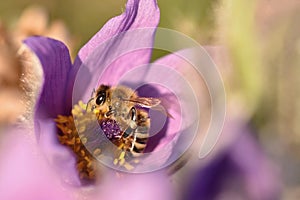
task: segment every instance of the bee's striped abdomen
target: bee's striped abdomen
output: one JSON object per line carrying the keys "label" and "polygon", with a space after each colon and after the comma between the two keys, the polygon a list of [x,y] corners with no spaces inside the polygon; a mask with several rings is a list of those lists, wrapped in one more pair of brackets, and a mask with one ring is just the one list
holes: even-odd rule
{"label": "bee's striped abdomen", "polygon": [[149,136],[150,120],[150,119],[147,112],[145,110],[141,109],[137,109],[137,119],[136,124],[137,122],[137,127],[134,131],[133,138],[134,136],[133,143],[133,147],[131,151],[131,152],[133,156],[137,156],[141,153],[143,153],[143,152],[146,147]]}

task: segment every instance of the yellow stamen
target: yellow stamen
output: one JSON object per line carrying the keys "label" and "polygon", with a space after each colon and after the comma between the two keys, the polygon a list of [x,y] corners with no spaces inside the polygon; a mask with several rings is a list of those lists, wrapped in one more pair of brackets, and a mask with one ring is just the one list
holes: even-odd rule
{"label": "yellow stamen", "polygon": [[119,165],[122,166],[123,166],[125,162],[125,159],[123,157],[121,160],[120,158]]}
{"label": "yellow stamen", "polygon": [[126,152],[122,151],[119,157],[119,161],[120,160],[124,159],[125,155],[125,153]]}
{"label": "yellow stamen", "polygon": [[[83,116],[82,108],[84,108],[84,104],[78,103],[82,105],[79,105],[81,106],[75,105],[72,111],[73,116],[64,116],[60,115],[59,114],[55,120],[57,124],[57,126],[60,131],[58,135],[58,136],[60,143],[68,147],[75,153],[77,161],[76,167],[78,171],[80,179],[84,179],[93,180],[95,179],[95,170],[96,170],[93,156],[89,153],[83,144],[87,142],[87,138],[86,137],[82,137],[82,139],[80,139],[75,125],[73,115],[75,117]],[[80,132],[85,130],[85,126],[82,126],[79,131],[81,131]]]}
{"label": "yellow stamen", "polygon": [[118,159],[114,159],[113,164],[116,165],[118,164]]}
{"label": "yellow stamen", "polygon": [[125,168],[130,171],[134,169],[134,167],[127,162],[124,164],[124,166]]}
{"label": "yellow stamen", "polygon": [[[72,108],[72,116],[66,116],[58,115],[55,121],[57,126],[59,130],[58,136],[60,143],[68,147],[75,153],[77,161],[76,166],[80,178],[86,180],[91,180],[95,179],[97,173],[96,168],[95,156],[100,160],[103,156],[107,159],[106,155],[102,154],[102,150],[98,147],[89,152],[84,145],[88,143],[90,139],[86,132],[89,130],[90,124],[94,123],[95,117],[99,117],[100,110],[95,109],[91,112],[86,110],[87,105],[80,101]],[[128,145],[122,140],[113,143],[117,146],[117,150],[113,150],[115,156],[112,160],[114,165],[118,165],[123,167],[128,170],[134,169],[133,165],[139,162],[137,159],[131,160],[128,161],[127,151],[125,150]],[[105,148],[110,148],[109,146],[105,146]]]}

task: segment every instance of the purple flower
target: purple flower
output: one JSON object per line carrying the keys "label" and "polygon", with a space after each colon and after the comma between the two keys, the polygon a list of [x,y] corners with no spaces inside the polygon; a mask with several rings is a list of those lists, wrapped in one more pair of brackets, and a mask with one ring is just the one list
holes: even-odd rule
{"label": "purple flower", "polygon": [[243,120],[237,119],[228,119],[222,133],[221,140],[223,143],[216,156],[202,167],[199,168],[186,188],[186,199],[190,200],[203,199],[240,199],[263,200],[279,199],[280,191],[280,185],[278,175],[274,165],[270,162],[253,136],[252,132],[249,127]]}
{"label": "purple flower", "polygon": [[[38,144],[50,163],[60,175],[64,181],[76,185],[82,185],[78,173],[78,166],[76,167],[77,160],[72,151],[60,144],[57,134],[58,132],[55,119],[60,115],[71,116],[72,104],[76,104],[81,100],[87,102],[91,95],[91,92],[101,84],[107,84],[112,85],[116,84],[125,72],[129,71],[138,66],[149,64],[151,56],[151,47],[153,43],[155,30],[159,21],[159,9],[155,0],[129,0],[124,13],[108,21],[104,26],[79,52],[74,64],[72,64],[68,50],[64,44],[59,41],[44,37],[37,36],[28,38],[24,42],[29,48],[38,58],[43,70],[43,83],[37,103],[35,106],[34,121],[34,128]],[[163,153],[159,153],[159,157],[153,157],[149,156],[145,161],[152,164],[156,161],[156,166],[163,166],[168,160],[179,136],[180,114],[177,98],[170,106],[168,112],[174,119],[168,120],[160,132],[149,140],[146,150],[148,152],[153,152],[164,149]],[[143,85],[138,91],[141,96],[148,97],[162,97],[162,94],[166,94],[166,90],[162,87],[154,87],[150,85]],[[132,30],[137,30],[136,37],[129,36],[121,34]],[[170,59],[170,57],[160,59],[157,63],[168,63]],[[132,47],[132,43],[136,45],[136,49],[126,52],[128,45]],[[107,66],[104,71],[92,71],[96,65],[96,70],[102,68],[97,66]],[[172,95],[165,98],[173,99]],[[100,81],[96,85],[94,80]]]}
{"label": "purple flower", "polygon": [[[83,198],[96,199],[120,199],[128,196],[132,199],[173,199],[169,180],[163,170],[146,174],[123,174],[119,175],[114,170],[105,169],[100,175],[100,180],[95,184],[83,187],[76,168],[76,158],[73,153],[59,142],[57,125],[55,121],[59,115],[71,116],[72,103],[77,104],[80,99],[85,101],[89,98],[92,90],[99,85],[88,85],[90,80],[99,78],[99,74],[91,71],[83,75],[80,71],[87,64],[100,64],[96,62],[111,60],[113,53],[126,49],[128,44],[123,44],[121,37],[106,45],[103,51],[103,60],[93,57],[95,51],[100,52],[98,47],[118,34],[137,29],[150,28],[141,38],[128,38],[139,44],[142,43],[150,47],[153,42],[155,29],[159,21],[159,10],[155,0],[128,0],[126,10],[123,14],[108,21],[105,25],[79,52],[74,64],[72,64],[68,50],[62,42],[49,38],[36,36],[28,38],[24,42],[39,60],[43,71],[43,84],[35,106],[34,121],[34,131],[35,137],[33,137],[29,130],[18,130],[16,134],[9,134],[3,138],[7,142],[5,146],[8,150],[2,151],[0,157],[9,161],[9,165],[1,165],[0,199],[79,199]],[[142,48],[131,52],[114,61],[102,77],[101,83],[112,84],[119,80],[122,74],[136,66],[150,63],[151,48]],[[153,151],[163,147],[177,135],[178,121],[174,120],[168,123],[164,129],[149,142],[149,151]],[[165,163],[173,151],[170,147],[161,157],[160,164]],[[159,90],[155,93],[147,93],[150,86],[144,86],[147,88],[139,91],[145,95],[157,97],[158,93],[165,90]],[[76,87],[76,78],[79,74],[83,78],[79,80],[84,89]],[[173,117],[177,117],[178,113],[176,109],[167,110]],[[74,91],[77,91],[74,103]],[[15,135],[18,140],[11,140]],[[20,152],[21,159],[17,156]],[[8,147],[12,147],[12,153]]]}

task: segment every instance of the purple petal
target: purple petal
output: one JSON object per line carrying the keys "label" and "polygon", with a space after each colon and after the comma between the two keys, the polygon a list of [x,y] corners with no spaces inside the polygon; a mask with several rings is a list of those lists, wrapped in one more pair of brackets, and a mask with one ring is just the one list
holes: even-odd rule
{"label": "purple petal", "polygon": [[15,130],[8,132],[8,131],[3,134],[1,138],[1,144],[0,158],[2,161],[0,167],[0,199],[4,199],[17,200],[22,199],[24,200],[41,199],[49,200],[54,199],[61,200],[66,199],[72,199],[73,193],[74,191],[66,189],[58,176],[49,166],[36,143],[35,138],[30,136],[31,135],[30,130],[23,129],[21,130]]}
{"label": "purple petal", "polygon": [[75,84],[73,98],[74,103],[80,100],[87,101],[90,97],[91,92],[100,84],[106,84],[113,85],[117,84],[121,76],[131,69],[142,64],[146,64],[150,61],[151,53],[151,49],[153,45],[154,35],[159,19],[159,10],[155,0],[146,0],[142,1],[134,0],[129,0],[126,7],[126,11],[121,15],[110,20],[106,24],[80,51],[77,59],[74,65],[76,70],[78,70],[77,77]]}
{"label": "purple petal", "polygon": [[[86,189],[80,188],[69,187],[62,182],[60,178],[61,174],[58,174],[50,167],[41,150],[30,130],[23,129],[21,130],[13,130],[7,131],[1,136],[0,145],[1,145],[0,158],[3,161],[0,166],[0,199],[20,200],[18,199],[27,200],[43,199],[46,200],[55,199],[59,200],[78,199],[103,199],[108,200],[121,199],[129,195],[131,200],[142,199],[146,199],[169,200],[174,199],[172,185],[164,171],[139,175],[135,174],[120,174],[110,170],[105,171],[101,176],[101,184]],[[160,194],[158,198],[157,194]]]}
{"label": "purple petal", "polygon": [[174,189],[172,188],[172,184],[169,178],[164,171],[160,171],[152,173],[138,174],[121,174],[121,176],[116,176],[116,172],[114,171],[111,173],[104,173],[106,174],[103,178],[103,182],[96,188],[97,192],[92,196],[99,197],[94,199],[114,200],[125,199],[137,200],[141,199],[146,200],[154,200],[152,199],[161,200],[170,200],[175,199],[174,193]]}
{"label": "purple petal", "polygon": [[[199,114],[197,100],[190,85],[187,81],[189,70],[185,71],[182,69],[188,69],[189,64],[179,56],[174,54],[171,54],[150,65],[141,66],[131,70],[119,80],[122,85],[126,85],[134,89],[137,89],[139,95],[145,97],[153,97],[160,98],[164,107],[172,117],[168,117],[161,112],[150,112],[151,121],[150,134],[151,136],[147,144],[146,152],[143,156],[139,165],[135,170],[136,172],[151,171],[167,166],[176,160],[188,149],[197,133]],[[197,81],[193,80],[195,83],[199,83]],[[160,122],[165,122],[164,124],[160,124]]]}
{"label": "purple petal", "polygon": [[[83,63],[89,55],[100,45],[109,39],[110,39],[120,33],[133,29],[151,27],[156,27],[159,21],[159,10],[157,6],[156,0],[128,0],[125,12],[121,15],[114,18],[110,19],[96,35],[92,37],[92,39],[79,51],[78,56]],[[146,38],[149,39],[152,43],[152,38]],[[148,51],[148,58],[150,55]],[[136,40],[137,38],[133,38]]]}
{"label": "purple petal", "polygon": [[38,142],[39,146],[40,144],[40,149],[48,161],[50,165],[60,176],[63,181],[72,185],[80,185],[80,182],[76,168],[76,160],[72,152],[64,146],[59,143],[58,139],[56,134],[57,130],[54,120],[49,118],[50,119],[40,119],[35,121],[35,131],[41,134]]}
{"label": "purple petal", "polygon": [[46,117],[56,118],[59,114],[63,115],[70,112],[71,106],[71,98],[67,94],[67,90],[68,76],[72,66],[68,50],[66,46],[62,43],[56,40],[48,38],[42,37],[30,37],[23,42],[37,55],[43,68],[44,82],[42,87],[40,96],[37,102],[35,116],[35,118]]}
{"label": "purple petal", "polygon": [[71,99],[68,84],[70,80],[69,73],[72,67],[68,50],[64,44],[58,41],[49,38],[41,37],[32,37],[25,40],[25,44],[37,55],[41,63],[44,75],[44,82],[42,87],[40,96],[37,102],[34,118],[35,132],[38,138],[38,142],[42,151],[45,155],[50,163],[60,174],[62,179],[73,184],[79,184],[77,173],[75,166],[75,159],[72,155],[72,153],[60,144],[57,137],[57,130],[54,119],[59,115],[69,115],[71,107]]}

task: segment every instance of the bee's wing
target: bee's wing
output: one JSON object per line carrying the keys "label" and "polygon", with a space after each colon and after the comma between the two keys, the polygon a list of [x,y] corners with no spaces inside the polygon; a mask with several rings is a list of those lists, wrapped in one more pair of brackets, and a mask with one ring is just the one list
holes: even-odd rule
{"label": "bee's wing", "polygon": [[154,107],[151,108],[154,110],[156,110],[161,112],[168,117],[175,119],[174,118],[160,103],[159,105],[158,105]]}
{"label": "bee's wing", "polygon": [[142,107],[146,108],[150,108],[154,110],[160,111],[161,112],[167,116],[173,118],[173,116],[169,113],[166,110],[161,104],[161,100],[157,98],[151,98],[141,97],[137,97],[133,99],[128,100],[132,102],[133,102]]}
{"label": "bee's wing", "polygon": [[154,98],[153,98],[137,97],[133,99],[128,100],[132,102],[133,102],[142,107],[149,108],[155,107],[156,106],[160,104],[161,103],[160,99]]}

